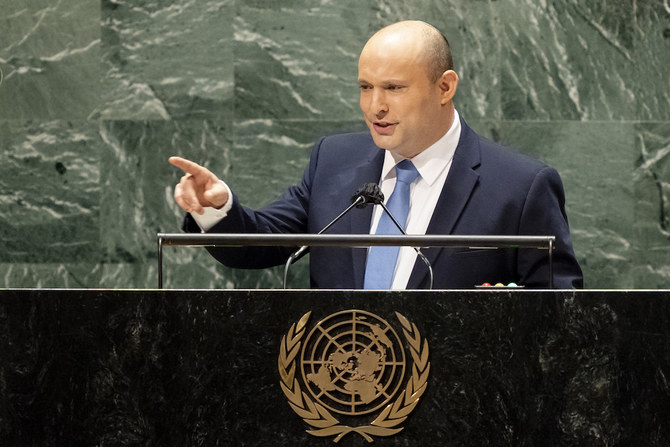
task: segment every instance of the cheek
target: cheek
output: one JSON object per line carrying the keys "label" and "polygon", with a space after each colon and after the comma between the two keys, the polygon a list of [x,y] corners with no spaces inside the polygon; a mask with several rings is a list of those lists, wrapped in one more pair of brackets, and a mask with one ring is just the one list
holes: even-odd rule
{"label": "cheek", "polygon": [[421,127],[427,118],[426,113],[421,104],[416,102],[407,103],[402,105],[400,110],[402,120],[408,124],[412,124],[413,128]]}
{"label": "cheek", "polygon": [[423,99],[412,104],[411,115],[413,120],[418,126],[429,127],[437,120],[440,114],[440,108],[435,106],[436,102],[430,99]]}
{"label": "cheek", "polygon": [[364,113],[367,112],[370,106],[370,95],[362,94],[361,92],[359,100],[359,104],[361,109]]}

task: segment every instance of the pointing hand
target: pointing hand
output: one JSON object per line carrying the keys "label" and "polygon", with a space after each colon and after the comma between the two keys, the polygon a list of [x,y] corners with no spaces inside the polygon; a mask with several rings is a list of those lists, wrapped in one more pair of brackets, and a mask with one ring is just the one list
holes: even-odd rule
{"label": "pointing hand", "polygon": [[192,213],[204,214],[204,207],[221,208],[228,200],[228,193],[227,189],[221,181],[209,170],[189,160],[179,157],[174,156],[169,158],[169,162],[173,165],[181,169],[185,174],[181,179],[179,183],[175,186],[174,197],[181,208],[187,212]]}

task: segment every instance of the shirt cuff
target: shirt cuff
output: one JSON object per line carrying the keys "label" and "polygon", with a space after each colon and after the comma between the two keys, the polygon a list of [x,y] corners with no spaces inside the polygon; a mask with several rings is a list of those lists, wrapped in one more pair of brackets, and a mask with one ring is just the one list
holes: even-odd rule
{"label": "shirt cuff", "polygon": [[191,215],[200,228],[202,232],[207,232],[220,221],[225,218],[232,207],[233,201],[232,192],[226,183],[220,180],[219,181],[226,187],[228,194],[228,200],[221,208],[205,207],[202,215],[195,213],[191,213]]}

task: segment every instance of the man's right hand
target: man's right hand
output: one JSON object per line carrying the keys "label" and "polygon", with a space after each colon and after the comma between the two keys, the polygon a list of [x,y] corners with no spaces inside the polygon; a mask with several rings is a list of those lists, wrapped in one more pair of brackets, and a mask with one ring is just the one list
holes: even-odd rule
{"label": "man's right hand", "polygon": [[183,210],[190,213],[204,214],[204,207],[220,208],[228,202],[228,191],[226,187],[212,172],[196,163],[180,157],[173,156],[168,159],[170,163],[184,171],[185,175],[181,179],[179,183],[175,186],[174,197],[176,201]]}

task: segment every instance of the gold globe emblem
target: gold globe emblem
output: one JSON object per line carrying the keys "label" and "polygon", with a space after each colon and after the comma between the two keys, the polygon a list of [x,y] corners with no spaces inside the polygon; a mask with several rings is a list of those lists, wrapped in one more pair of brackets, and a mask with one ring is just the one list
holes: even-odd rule
{"label": "gold globe emblem", "polygon": [[340,414],[351,415],[359,415],[374,412],[391,400],[401,386],[404,377],[406,361],[401,339],[395,331],[386,321],[371,313],[358,310],[350,310],[331,315],[318,323],[307,336],[301,354],[302,377],[311,395],[328,409]]}
{"label": "gold globe emblem", "polygon": [[[395,314],[402,327],[403,340],[389,323],[371,312],[356,310],[347,310],[330,315],[319,322],[307,334],[307,325],[311,312],[304,314],[282,338],[278,360],[281,388],[294,412],[313,428],[306,431],[317,437],[334,436],[335,443],[348,433],[357,433],[371,443],[373,436],[391,436],[403,430],[402,424],[415,408],[426,389],[430,370],[428,341],[422,338],[416,326],[399,313]],[[361,424],[355,423],[369,414],[368,421]]]}

